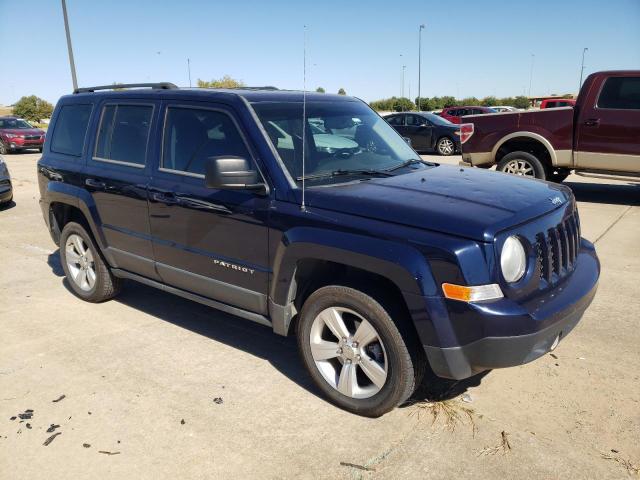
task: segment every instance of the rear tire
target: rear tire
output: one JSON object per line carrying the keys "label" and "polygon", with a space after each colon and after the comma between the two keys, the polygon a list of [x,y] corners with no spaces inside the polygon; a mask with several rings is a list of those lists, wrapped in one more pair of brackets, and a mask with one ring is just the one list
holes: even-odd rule
{"label": "rear tire", "polygon": [[60,238],[60,255],[62,266],[69,284],[76,295],[85,301],[96,303],[111,299],[120,292],[122,280],[112,274],[91,237],[82,225],[74,222],[69,222],[63,228]]}
{"label": "rear tire", "polygon": [[546,180],[547,176],[546,169],[540,160],[532,154],[524,151],[515,151],[504,156],[497,165],[497,170],[502,172],[525,177]]}
{"label": "rear tire", "polygon": [[450,138],[445,136],[446,137],[441,137],[438,141],[436,145],[436,149],[439,154],[443,156],[449,156],[455,154],[455,143]]}
{"label": "rear tire", "polygon": [[343,286],[326,286],[315,291],[305,302],[301,312],[297,332],[298,345],[302,360],[315,384],[331,402],[343,409],[363,416],[376,417],[383,415],[408,399],[419,383],[426,359],[407,343],[400,332],[407,319],[401,318],[392,319],[388,311],[372,297],[358,290]]}

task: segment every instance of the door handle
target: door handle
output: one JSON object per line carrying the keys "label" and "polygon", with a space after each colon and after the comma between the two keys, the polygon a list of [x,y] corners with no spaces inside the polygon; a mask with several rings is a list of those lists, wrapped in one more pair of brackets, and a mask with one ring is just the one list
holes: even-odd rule
{"label": "door handle", "polygon": [[600,122],[600,119],[598,118],[591,118],[587,120],[586,120],[584,124],[586,126],[595,127],[599,126]]}
{"label": "door handle", "polygon": [[167,193],[154,192],[152,195],[152,199],[158,202],[170,205],[180,204],[180,199],[171,193]]}
{"label": "door handle", "polygon": [[89,178],[88,177],[85,181],[85,185],[94,189],[99,190],[106,190],[106,183],[95,179]]}

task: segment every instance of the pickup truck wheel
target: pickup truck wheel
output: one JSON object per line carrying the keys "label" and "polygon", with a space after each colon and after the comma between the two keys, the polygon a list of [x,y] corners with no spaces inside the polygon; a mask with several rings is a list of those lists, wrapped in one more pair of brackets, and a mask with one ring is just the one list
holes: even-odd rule
{"label": "pickup truck wheel", "polygon": [[74,222],[68,222],[63,229],[60,238],[60,255],[63,269],[70,286],[76,295],[84,300],[95,303],[104,301],[113,297],[119,292],[121,285],[121,280],[113,276],[100,254],[91,237],[82,225]]}
{"label": "pickup truck wheel", "polygon": [[314,382],[331,402],[344,409],[360,415],[377,417],[389,411],[406,400],[414,391],[418,372],[423,371],[419,362],[424,361],[417,355],[412,355],[397,326],[383,306],[370,296],[352,288],[341,286],[328,286],[319,289],[307,299],[301,311],[297,334],[298,344],[302,359]]}
{"label": "pickup truck wheel", "polygon": [[545,180],[546,178],[546,171],[544,165],[535,156],[530,153],[522,151],[515,151],[504,156],[497,165],[497,170],[506,173],[533,178]]}
{"label": "pickup truck wheel", "polygon": [[8,150],[6,146],[3,142],[4,141],[0,140],[0,154],[2,154],[3,155],[8,153]]}
{"label": "pickup truck wheel", "polygon": [[443,156],[449,156],[455,154],[455,144],[449,137],[443,137],[438,140],[436,147],[439,154]]}

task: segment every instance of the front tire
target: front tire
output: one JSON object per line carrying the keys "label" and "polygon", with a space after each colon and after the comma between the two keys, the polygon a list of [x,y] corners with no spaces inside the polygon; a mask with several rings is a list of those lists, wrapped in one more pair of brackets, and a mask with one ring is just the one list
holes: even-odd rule
{"label": "front tire", "polygon": [[101,255],[93,240],[82,225],[74,222],[68,222],[62,230],[60,240],[60,255],[62,266],[69,284],[76,295],[86,301],[96,303],[104,301],[114,297],[121,289],[121,279],[113,276]]}
{"label": "front tire", "polygon": [[497,170],[505,173],[544,180],[547,178],[545,167],[537,157],[530,153],[522,151],[515,151],[504,156],[497,165]]}
{"label": "front tire", "polygon": [[[300,315],[297,333],[298,345],[302,359],[315,384],[332,403],[350,412],[369,417],[381,416],[407,400],[420,380],[424,359],[408,347],[397,325],[383,306],[370,296],[352,288],[341,286],[327,286],[316,290],[305,302]],[[397,318],[397,322],[405,322],[405,318]]]}
{"label": "front tire", "polygon": [[0,155],[4,155],[8,153],[8,148],[0,139]]}
{"label": "front tire", "polygon": [[436,145],[436,149],[439,154],[443,156],[449,156],[455,154],[455,143],[448,137],[443,137],[438,140]]}

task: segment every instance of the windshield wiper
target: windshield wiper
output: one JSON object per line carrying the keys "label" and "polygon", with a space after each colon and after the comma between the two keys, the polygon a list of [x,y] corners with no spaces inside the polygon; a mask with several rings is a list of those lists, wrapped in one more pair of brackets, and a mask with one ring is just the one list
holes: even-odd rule
{"label": "windshield wiper", "polygon": [[413,158],[400,163],[400,164],[390,168],[384,171],[389,172],[394,171],[407,166],[418,163],[426,164],[428,163],[420,159]]}
{"label": "windshield wiper", "polygon": [[388,177],[393,175],[387,170],[361,169],[339,169],[334,171],[329,172],[325,172],[303,176],[297,177],[296,179],[297,181],[322,178],[327,178],[345,175],[371,175]]}

